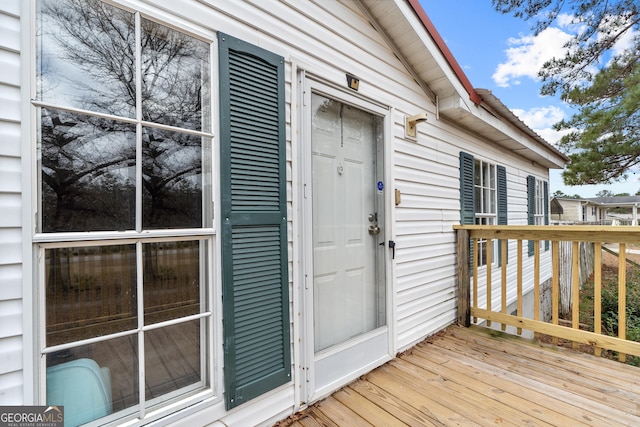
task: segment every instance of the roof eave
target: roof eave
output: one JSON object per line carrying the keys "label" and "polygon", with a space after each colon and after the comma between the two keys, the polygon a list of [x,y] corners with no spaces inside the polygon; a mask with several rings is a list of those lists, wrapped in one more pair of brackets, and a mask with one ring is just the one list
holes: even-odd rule
{"label": "roof eave", "polygon": [[471,101],[478,106],[482,103],[482,98],[475,90],[473,86],[455,58],[422,7],[418,0],[407,0],[420,20],[423,24],[425,28],[432,38],[454,73],[467,92]]}
{"label": "roof eave", "polygon": [[[532,131],[509,110],[490,94],[488,102],[484,99],[481,90],[474,88],[442,38],[420,4],[418,0],[359,0],[359,4],[374,25],[381,33],[421,87],[426,88],[425,95],[435,103],[436,117],[441,115],[451,120],[458,126],[540,165],[550,168],[563,168],[569,159]],[[499,104],[501,108],[494,108]]]}

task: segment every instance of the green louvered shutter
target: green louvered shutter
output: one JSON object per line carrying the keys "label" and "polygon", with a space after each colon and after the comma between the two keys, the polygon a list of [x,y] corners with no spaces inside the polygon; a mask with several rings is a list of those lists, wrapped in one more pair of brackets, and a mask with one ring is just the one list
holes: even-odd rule
{"label": "green louvered shutter", "polygon": [[[507,225],[508,212],[507,191],[506,168],[503,166],[499,165],[496,167],[497,175],[497,225]],[[503,249],[502,244],[502,240],[498,240],[498,250],[499,256],[498,261],[501,266],[502,259],[502,250],[506,251],[507,255],[507,263],[508,261],[508,242]]]}
{"label": "green louvered shutter", "polygon": [[220,102],[220,117],[222,257],[225,397],[227,410],[290,381],[291,377],[287,242],[284,71],[284,62],[282,57],[219,32]]}
{"label": "green louvered shutter", "polygon": [[466,225],[471,225],[475,224],[475,200],[474,177],[474,157],[468,153],[460,152],[460,192],[461,214],[461,224]]}
{"label": "green louvered shutter", "polygon": [[[472,155],[465,152],[460,152],[460,189],[461,225],[471,225],[475,224],[475,199],[474,176],[475,169],[474,158]],[[469,261],[470,274],[473,274],[473,261],[474,257],[473,246],[470,242]]]}
{"label": "green louvered shutter", "polygon": [[[536,180],[534,176],[530,175],[527,178],[527,215],[528,225],[535,225],[535,188]],[[528,255],[531,256],[534,254],[534,241],[529,239],[528,244]]]}

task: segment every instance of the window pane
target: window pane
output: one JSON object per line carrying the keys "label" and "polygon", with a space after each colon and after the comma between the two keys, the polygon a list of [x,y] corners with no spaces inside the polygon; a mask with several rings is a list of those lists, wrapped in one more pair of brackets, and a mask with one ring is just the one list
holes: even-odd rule
{"label": "window pane", "polygon": [[497,210],[496,191],[495,189],[490,189],[492,190],[488,190],[489,200],[489,210],[486,212],[495,214]]}
{"label": "window pane", "polygon": [[36,57],[37,55],[37,98],[45,102],[128,117],[135,117],[135,35],[134,16],[130,13],[97,0],[43,0],[39,4]]}
{"label": "window pane", "polygon": [[486,256],[486,247],[487,243],[486,240],[480,240],[478,246],[478,266],[482,266],[486,265],[487,261]]}
{"label": "window pane", "polygon": [[536,203],[535,204],[535,214],[538,215],[543,215],[544,213],[544,194],[542,181],[536,180],[536,184],[535,193],[536,197],[535,198]]}
{"label": "window pane", "polygon": [[481,187],[475,187],[475,212],[478,213],[483,213],[482,204],[482,191]]}
{"label": "window pane", "polygon": [[185,228],[202,227],[202,176],[203,164],[202,151],[203,137],[153,128],[143,128],[143,228],[147,229],[160,228]]}
{"label": "window pane", "polygon": [[483,212],[486,213],[490,213],[492,212],[491,205],[491,191],[488,189],[484,189],[483,192]]}
{"label": "window pane", "polygon": [[210,131],[210,112],[203,108],[203,99],[207,106],[210,93],[208,73],[209,65],[209,45],[192,37],[146,19],[142,19],[142,98],[143,120],[195,130]]}
{"label": "window pane", "polygon": [[135,126],[119,122],[78,114],[43,108],[41,114],[40,144],[41,152],[41,192],[42,232],[116,230],[134,229],[135,222]]}
{"label": "window pane", "polygon": [[134,329],[137,325],[135,245],[114,245],[91,247],[71,247],[45,250],[46,304],[47,333],[46,338],[47,347]]}
{"label": "window pane", "polygon": [[491,164],[488,168],[488,177],[487,184],[490,188],[494,189],[496,188],[496,184],[495,180],[496,176],[495,169],[495,165]]}
{"label": "window pane", "polygon": [[65,405],[65,425],[79,425],[101,417],[133,407],[139,403],[139,389],[137,335],[133,335],[112,339],[57,352],[47,355],[47,405]]}
{"label": "window pane", "polygon": [[200,346],[201,327],[199,319],[153,330],[145,332],[145,360],[146,382],[146,399],[149,400],[190,385],[200,382],[203,376],[201,371]]}
{"label": "window pane", "polygon": [[200,313],[200,286],[201,276],[200,262],[201,258],[200,249],[200,241],[186,241],[181,242],[173,242],[151,243],[143,245],[144,273],[144,293],[145,325],[195,314]]}
{"label": "window pane", "polygon": [[475,169],[474,175],[475,185],[478,186],[482,185],[482,178],[481,180],[482,174],[482,166],[480,161],[478,160],[474,160],[474,171]]}

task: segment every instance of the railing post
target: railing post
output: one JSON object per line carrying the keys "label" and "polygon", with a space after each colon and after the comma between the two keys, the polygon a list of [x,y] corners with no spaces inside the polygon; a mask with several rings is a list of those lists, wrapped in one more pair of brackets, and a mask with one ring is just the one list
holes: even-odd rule
{"label": "railing post", "polygon": [[469,272],[470,242],[470,235],[469,230],[459,229],[456,231],[457,249],[457,276],[458,306],[457,320],[459,325],[466,327],[470,327],[470,276]]}

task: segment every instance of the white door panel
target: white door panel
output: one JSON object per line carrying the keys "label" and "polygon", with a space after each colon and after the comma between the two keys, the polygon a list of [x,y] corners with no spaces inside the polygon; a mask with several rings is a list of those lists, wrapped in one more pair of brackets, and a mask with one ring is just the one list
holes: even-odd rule
{"label": "white door panel", "polygon": [[383,215],[382,197],[375,188],[381,169],[377,157],[382,133],[382,120],[379,116],[321,95],[313,94],[311,98],[311,146],[313,286],[313,324],[316,392],[328,384],[333,384],[346,374],[359,371],[364,366],[387,356],[388,348],[374,343],[386,342],[385,318],[386,307],[384,275],[379,274],[378,260],[384,258],[378,255],[385,249],[378,244],[384,241],[384,233],[376,234],[369,231],[370,227],[378,226],[378,221]]}

